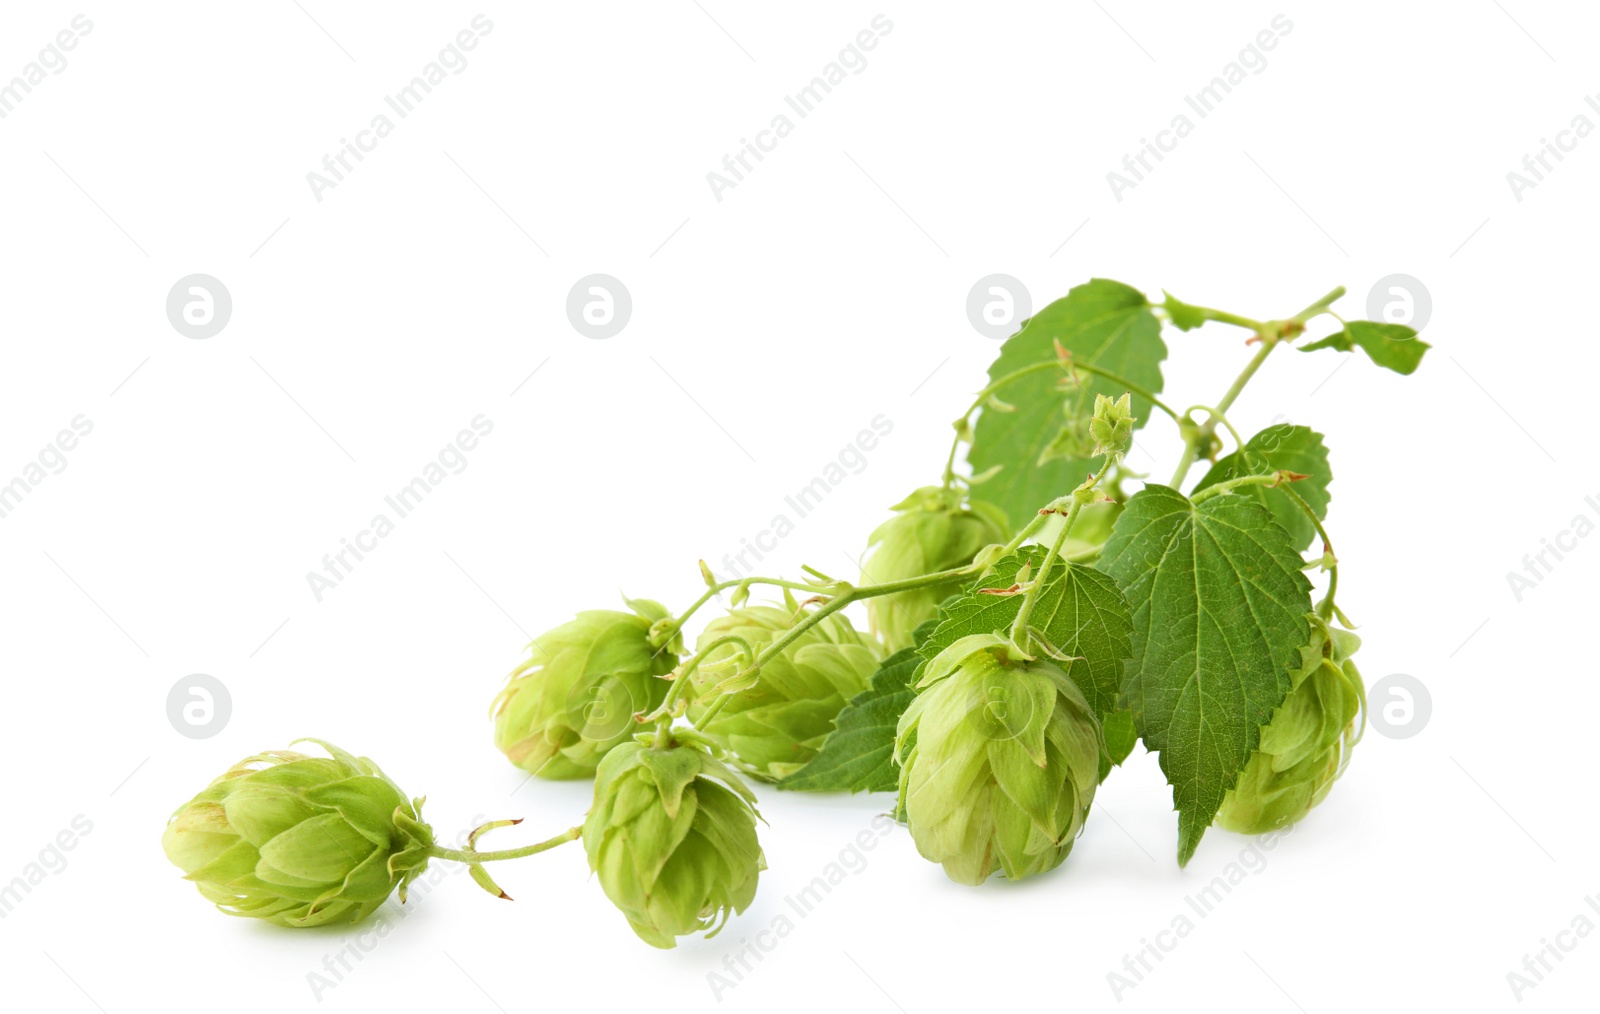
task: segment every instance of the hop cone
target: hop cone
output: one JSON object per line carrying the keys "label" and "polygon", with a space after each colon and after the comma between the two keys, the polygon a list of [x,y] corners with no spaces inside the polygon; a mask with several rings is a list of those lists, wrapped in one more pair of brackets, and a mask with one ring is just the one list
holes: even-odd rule
{"label": "hop cone", "polygon": [[1329,626],[1315,615],[1310,616],[1312,639],[1302,650],[1302,667],[1292,672],[1293,687],[1262,732],[1259,748],[1250,758],[1235,787],[1225,797],[1216,820],[1221,827],[1241,833],[1258,834],[1296,822],[1325,797],[1344,768],[1364,726],[1365,687],[1352,658],[1361,641],[1355,634]]}
{"label": "hop cone", "polygon": [[529,656],[511,675],[492,705],[496,746],[518,767],[542,777],[556,779],[589,778],[606,752],[628,739],[634,730],[633,714],[653,709],[663,702],[670,685],[657,677],[670,673],[679,659],[673,650],[653,646],[650,636],[652,624],[668,617],[665,609],[652,601],[632,600],[633,613],[603,610],[581,612],[575,619],[537,636],[529,646]]}
{"label": "hop cone", "polygon": [[[791,596],[784,607],[752,606],[737,609],[708,623],[696,644],[699,651],[711,650],[691,677],[697,693],[688,715],[698,722],[709,708],[719,708],[701,729],[733,754],[740,768],[756,777],[774,781],[795,771],[813,759],[844,704],[867,687],[881,657],[881,648],[837,612],[811,627],[767,662],[753,679],[739,679],[750,660],[734,641],[711,647],[722,638],[739,637],[755,654],[789,631],[801,617]],[[717,698],[725,692],[732,696],[718,707]]]}
{"label": "hop cone", "polygon": [[[933,573],[969,564],[976,554],[987,545],[1007,542],[1011,533],[1003,510],[977,499],[964,504],[961,492],[934,486],[921,488],[892,508],[898,513],[871,533],[862,569],[866,583],[881,584]],[[959,580],[868,599],[867,608],[871,626],[891,652],[913,645],[912,631],[923,622],[936,616],[939,604],[962,588]]]}
{"label": "hop cone", "polygon": [[900,764],[899,801],[919,853],[942,866],[951,880],[978,885],[998,869],[1013,880],[1053,869],[1065,859],[1081,829],[1098,783],[1102,744],[1099,723],[1075,683],[1053,662],[1010,659],[1007,640],[997,635],[973,635],[959,640],[930,660],[917,695],[899,721],[895,760]]}
{"label": "hop cone", "polygon": [[756,836],[754,797],[740,779],[699,743],[682,741],[664,746],[624,743],[607,754],[597,770],[593,803],[581,833],[590,864],[607,896],[623,913],[638,936],[653,947],[673,948],[677,937],[701,931],[714,935],[729,916],[743,911],[752,901],[765,860]]}
{"label": "hop cone", "polygon": [[243,759],[174,813],[161,840],[167,857],[225,914],[262,919],[289,927],[312,927],[337,921],[356,922],[372,913],[397,886],[404,902],[407,885],[424,870],[434,840],[431,828],[419,820],[421,799],[408,802],[399,789],[369,760],[353,756],[332,745],[313,739],[331,755],[327,759],[289,751],[270,751]]}

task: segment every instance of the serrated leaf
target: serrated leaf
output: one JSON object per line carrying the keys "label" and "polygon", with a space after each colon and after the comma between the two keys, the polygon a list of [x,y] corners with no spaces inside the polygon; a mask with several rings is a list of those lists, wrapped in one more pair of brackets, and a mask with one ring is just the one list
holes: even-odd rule
{"label": "serrated leaf", "polygon": [[[1001,471],[984,484],[984,497],[1004,508],[1013,525],[1019,527],[1033,518],[1039,507],[1077,486],[1087,474],[1101,466],[1098,459],[1070,455],[1049,458],[1045,455],[1071,421],[1090,417],[1096,393],[1117,398],[1125,389],[1097,375],[1078,370],[1079,385],[1070,383],[1068,366],[1057,358],[1057,343],[1077,362],[1104,368],[1156,395],[1162,390],[1161,365],[1168,351],[1160,336],[1160,325],[1143,293],[1119,282],[1099,278],[1078,286],[1031,317],[1021,331],[1007,340],[989,371],[990,382],[1037,363],[1056,362],[1058,367],[1038,370],[1005,385],[999,393],[1015,411],[996,412],[985,409],[979,415],[967,460],[977,473],[1001,465]],[[1138,426],[1147,421],[1153,406],[1135,394],[1133,404]]]}
{"label": "serrated leaf", "polygon": [[1179,300],[1163,289],[1164,301],[1163,306],[1171,322],[1182,331],[1187,331],[1200,327],[1208,319],[1202,310]]}
{"label": "serrated leaf", "polygon": [[[1031,623],[1059,652],[1076,660],[1061,665],[1084,695],[1097,717],[1106,717],[1118,708],[1126,661],[1132,658],[1132,622],[1127,602],[1111,578],[1096,569],[1055,560],[1030,616]],[[964,636],[1007,631],[1020,610],[1024,595],[985,595],[981,589],[1007,589],[1019,580],[1019,571],[1040,566],[1046,551],[1038,546],[1029,546],[996,562],[990,572],[969,590],[943,604],[939,624],[918,650],[923,660],[930,660]]]}
{"label": "serrated leaf", "polygon": [[[1322,435],[1304,426],[1279,424],[1267,428],[1253,436],[1242,449],[1220,459],[1202,478],[1192,493],[1235,478],[1284,470],[1308,476],[1292,483],[1291,487],[1313,510],[1319,520],[1325,519],[1331,498],[1327,488],[1333,479]],[[1235,488],[1234,493],[1257,499],[1289,534],[1296,552],[1304,552],[1316,537],[1315,527],[1300,506],[1280,487],[1252,485]]]}
{"label": "serrated leaf", "polygon": [[1097,566],[1114,578],[1132,607],[1134,656],[1124,688],[1126,701],[1147,747],[1158,753],[1179,813],[1179,863],[1186,864],[1259,741],[1261,729],[1291,688],[1290,671],[1309,635],[1310,586],[1287,534],[1260,503],[1244,496],[1220,495],[1196,504],[1172,488],[1151,484],[1131,498],[1117,522]]}
{"label": "serrated leaf", "polygon": [[1418,338],[1415,330],[1407,326],[1397,324],[1365,321],[1349,321],[1343,330],[1300,348],[1304,352],[1330,348],[1347,353],[1360,346],[1373,362],[1403,375],[1409,375],[1416,370],[1429,346]]}
{"label": "serrated leaf", "polygon": [[[885,658],[874,673],[868,688],[850,700],[835,719],[835,726],[814,758],[798,771],[777,782],[779,789],[818,791],[897,791],[899,774],[892,757],[899,718],[916,694],[911,688],[914,675],[922,660],[914,644]],[[934,630],[935,620],[922,623],[912,635],[918,644]]]}

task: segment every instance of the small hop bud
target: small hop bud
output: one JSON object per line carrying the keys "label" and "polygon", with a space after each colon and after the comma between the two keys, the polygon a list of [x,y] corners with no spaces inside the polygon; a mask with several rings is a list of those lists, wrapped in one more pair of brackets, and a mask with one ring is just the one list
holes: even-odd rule
{"label": "small hop bud", "polygon": [[1005,637],[984,633],[960,639],[929,661],[918,693],[900,719],[895,750],[900,770],[900,805],[919,853],[941,865],[952,880],[976,886],[997,871],[1014,880],[1053,869],[1066,858],[1085,820],[1099,781],[1103,745],[1099,723],[1078,687],[1061,667],[1050,661],[1012,658]]}
{"label": "small hop bud", "polygon": [[[744,645],[757,654],[792,629],[803,616],[791,595],[783,606],[746,606],[708,623],[696,645],[707,654],[691,677],[696,694],[688,716],[698,722],[711,707],[717,710],[700,728],[734,755],[740,769],[756,777],[774,781],[796,771],[815,757],[840,710],[851,698],[867,688],[882,656],[881,646],[857,630],[843,614],[834,613],[809,628],[751,675]],[[712,648],[718,640],[737,638]],[[718,705],[721,694],[731,695]]]}
{"label": "small hop bud", "polygon": [[324,747],[329,759],[286,750],[261,753],[242,760],[174,813],[162,837],[165,855],[225,914],[261,919],[288,927],[314,927],[338,921],[356,922],[371,914],[397,888],[404,903],[407,885],[425,870],[434,841],[432,829],[420,820],[421,799],[410,800],[372,763],[319,740],[306,740]]}
{"label": "small hop bud", "polygon": [[690,733],[679,731],[674,742],[647,744],[636,741],[617,746],[602,760],[596,775],[594,801],[581,832],[589,862],[608,898],[623,912],[637,936],[654,947],[674,948],[677,937],[703,931],[713,937],[730,916],[744,911],[753,899],[765,859],[757,839],[755,798],[746,785]]}
{"label": "small hop bud", "polygon": [[[987,545],[1008,543],[1012,532],[1003,510],[982,500],[966,500],[960,491],[931,486],[921,488],[892,508],[897,514],[872,532],[862,566],[864,582],[878,584],[913,578],[966,565]],[[890,652],[911,646],[914,628],[937,615],[939,604],[962,588],[960,579],[868,599],[867,611],[872,630],[882,638]]]}
{"label": "small hop bud", "polygon": [[1359,637],[1310,615],[1312,635],[1309,644],[1302,648],[1302,664],[1291,673],[1293,687],[1261,732],[1260,744],[1219,809],[1217,824],[1238,833],[1259,834],[1295,823],[1324,798],[1348,763],[1350,752],[1361,736],[1365,709],[1365,686],[1352,658],[1360,643]]}
{"label": "small hop bud", "polygon": [[657,708],[664,700],[670,685],[659,677],[670,673],[679,661],[675,643],[659,648],[651,637],[668,617],[665,607],[647,600],[629,600],[634,612],[598,610],[579,613],[575,619],[537,636],[529,646],[529,657],[513,671],[492,705],[496,745],[518,768],[548,779],[588,778],[608,750],[629,739],[637,728],[631,716]]}
{"label": "small hop bud", "polygon": [[1125,452],[1130,441],[1135,420],[1131,408],[1131,397],[1127,392],[1114,401],[1106,395],[1097,394],[1093,414],[1090,421],[1090,434],[1097,444],[1096,455]]}

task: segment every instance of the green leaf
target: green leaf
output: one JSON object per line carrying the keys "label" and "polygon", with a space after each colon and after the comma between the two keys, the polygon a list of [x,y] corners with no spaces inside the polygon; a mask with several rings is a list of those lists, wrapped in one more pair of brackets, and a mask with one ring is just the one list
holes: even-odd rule
{"label": "green leaf", "polygon": [[1123,690],[1146,747],[1158,753],[1179,813],[1179,862],[1186,865],[1259,741],[1260,732],[1291,687],[1290,671],[1309,636],[1310,584],[1287,534],[1258,501],[1244,496],[1220,495],[1196,504],[1169,487],[1151,484],[1130,499],[1097,565],[1116,580],[1132,608],[1134,658]]}
{"label": "green leaf", "polygon": [[[911,689],[914,674],[922,661],[914,645],[887,656],[874,673],[869,687],[850,700],[837,716],[834,727],[814,759],[776,784],[782,789],[821,791],[897,791],[899,775],[892,758],[898,721],[916,693]],[[919,626],[912,636],[919,644],[933,629],[936,621],[930,620]]]}
{"label": "green leaf", "polygon": [[[1291,484],[1291,488],[1312,508],[1319,520],[1325,519],[1331,497],[1327,489],[1333,479],[1322,435],[1304,426],[1281,424],[1271,426],[1252,437],[1243,448],[1219,460],[1203,477],[1192,492],[1236,478],[1285,470],[1308,476]],[[1297,552],[1304,552],[1316,537],[1315,527],[1300,506],[1281,488],[1257,485],[1237,487],[1234,492],[1258,500],[1288,533]]]}
{"label": "green leaf", "polygon": [[1102,724],[1103,734],[1109,758],[1112,764],[1119,765],[1124,762],[1131,753],[1138,740],[1138,734],[1132,711],[1118,710],[1104,717]]}
{"label": "green leaf", "polygon": [[[1132,622],[1128,605],[1112,579],[1097,570],[1056,559],[1036,601],[1030,621],[1057,650],[1077,660],[1060,664],[1081,690],[1097,717],[1103,718],[1118,709],[1126,663],[1133,657]],[[1000,595],[986,594],[981,589],[1006,589],[1013,585],[1024,562],[1036,574],[1046,552],[1042,546],[1028,546],[998,561],[987,575],[966,592],[946,602],[941,609],[941,622],[919,649],[922,659],[929,660],[964,636],[1007,631],[1021,608],[1023,594]]]}
{"label": "green leaf", "polygon": [[[1004,385],[995,394],[1015,410],[1000,412],[987,407],[979,413],[968,458],[974,473],[1004,466],[981,486],[982,497],[1001,506],[1016,528],[1034,518],[1039,507],[1077,486],[1091,472],[1101,467],[1086,432],[1096,393],[1117,398],[1125,388],[1092,373],[1077,371],[1080,384],[1073,384],[1066,365],[1058,362],[1056,343],[1072,354],[1073,361],[1108,370],[1156,395],[1162,390],[1161,364],[1167,355],[1159,325],[1144,294],[1119,282],[1099,278],[1078,286],[1034,315],[1018,333],[1007,340],[989,371],[990,383],[1035,364],[1057,364],[1032,371]],[[1138,426],[1146,422],[1154,407],[1135,394],[1133,404]]]}
{"label": "green leaf", "polygon": [[1165,298],[1163,305],[1171,322],[1182,331],[1188,331],[1199,327],[1205,323],[1208,318],[1200,308],[1184,303],[1163,290]]}
{"label": "green leaf", "polygon": [[1363,321],[1349,321],[1343,330],[1300,348],[1303,353],[1328,348],[1348,353],[1358,346],[1377,364],[1403,375],[1409,375],[1417,369],[1429,345],[1417,338],[1417,332],[1410,327],[1398,324]]}

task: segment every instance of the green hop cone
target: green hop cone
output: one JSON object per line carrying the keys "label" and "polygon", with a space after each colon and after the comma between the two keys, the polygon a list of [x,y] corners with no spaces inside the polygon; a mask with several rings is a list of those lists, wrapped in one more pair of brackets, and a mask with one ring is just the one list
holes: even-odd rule
{"label": "green hop cone", "polygon": [[1098,456],[1114,452],[1119,453],[1126,451],[1131,439],[1133,425],[1136,420],[1131,411],[1131,395],[1126,393],[1114,401],[1106,395],[1097,394],[1088,432],[1097,444],[1093,452]]}
{"label": "green hop cone", "polygon": [[1335,780],[1341,775],[1364,728],[1365,687],[1352,657],[1361,644],[1358,636],[1310,615],[1312,639],[1302,650],[1302,665],[1292,672],[1293,687],[1261,733],[1260,744],[1219,809],[1216,823],[1229,830],[1252,835],[1294,824],[1326,797]]}
{"label": "green hop cone", "polygon": [[742,676],[750,661],[739,642],[723,639],[736,638],[757,654],[792,629],[803,616],[792,596],[786,596],[785,606],[750,606],[739,608],[710,622],[699,637],[696,648],[706,656],[690,677],[696,692],[688,716],[698,724],[713,707],[717,711],[699,728],[734,755],[739,768],[756,777],[775,781],[801,768],[815,757],[841,709],[853,697],[867,688],[882,656],[882,648],[838,612],[813,625],[764,664],[754,678]]}
{"label": "green hop cone", "polygon": [[597,770],[593,803],[583,826],[582,836],[590,865],[608,898],[623,912],[637,936],[654,947],[673,948],[677,937],[703,931],[712,937],[731,915],[744,911],[754,898],[759,873],[767,867],[756,835],[755,797],[735,773],[717,759],[693,734],[679,729],[676,741],[662,746],[629,741],[608,753]]}
{"label": "green hop cone", "polygon": [[1012,659],[1009,642],[998,634],[964,636],[928,662],[918,693],[899,721],[895,755],[900,771],[900,805],[919,853],[942,866],[952,881],[979,885],[998,869],[1012,880],[1054,869],[1066,858],[1084,822],[1098,784],[1103,746],[1099,724],[1075,682],[1052,661]]}
{"label": "green hop cone", "polygon": [[167,857],[223,912],[291,927],[311,927],[338,921],[356,922],[371,914],[397,886],[403,903],[408,885],[425,869],[434,843],[432,829],[419,818],[422,799],[410,800],[372,763],[319,740],[305,740],[323,746],[330,758],[313,757],[292,751],[270,751],[243,759],[174,813],[161,840]]}
{"label": "green hop cone", "polygon": [[[862,566],[865,581],[874,585],[912,578],[967,565],[984,546],[1006,543],[1012,535],[1003,509],[979,500],[965,501],[961,491],[932,486],[919,489],[891,509],[898,513],[871,533]],[[912,630],[937,614],[939,604],[960,590],[963,582],[959,579],[868,599],[867,610],[872,630],[882,638],[890,652],[913,646]]]}
{"label": "green hop cone", "polygon": [[664,607],[647,600],[631,600],[632,613],[608,610],[582,611],[575,619],[535,637],[529,647],[529,656],[510,676],[492,706],[496,745],[517,767],[547,779],[591,778],[602,757],[635,732],[634,713],[651,711],[663,702],[670,685],[659,677],[671,672],[679,660],[673,645],[659,649],[652,643],[651,629],[669,617]]}

